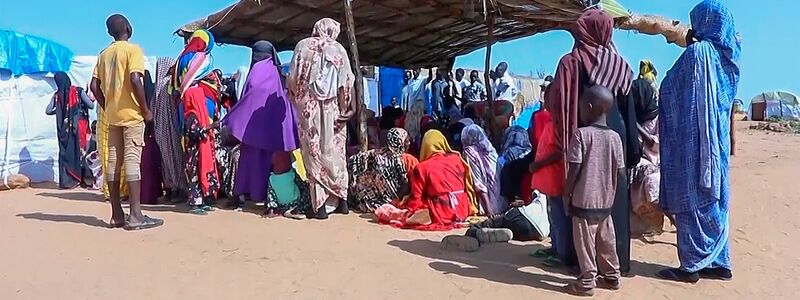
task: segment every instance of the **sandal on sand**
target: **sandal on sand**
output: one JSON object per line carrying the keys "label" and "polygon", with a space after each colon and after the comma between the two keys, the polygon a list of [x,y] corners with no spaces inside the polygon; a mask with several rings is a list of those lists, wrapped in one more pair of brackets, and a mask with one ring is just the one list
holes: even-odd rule
{"label": "sandal on sand", "polygon": [[556,255],[555,250],[552,248],[548,248],[546,249],[539,249],[534,251],[530,253],[530,257],[531,256],[539,258],[545,258]]}
{"label": "sandal on sand", "polygon": [[543,261],[543,265],[553,268],[559,267],[563,265],[564,265],[562,261],[558,257],[554,256],[549,256]]}
{"label": "sandal on sand", "polygon": [[293,210],[289,210],[284,213],[283,216],[290,219],[299,220],[303,220],[307,217],[301,214],[292,214]]}
{"label": "sandal on sand", "polygon": [[482,228],[476,232],[476,236],[478,240],[482,243],[505,243],[510,241],[513,237],[513,233],[510,229],[504,228]]}
{"label": "sandal on sand", "polygon": [[565,289],[567,293],[575,296],[586,297],[592,297],[594,294],[594,290],[590,288],[585,288],[580,286],[575,283],[571,283],[565,287]]}
{"label": "sandal on sand", "polygon": [[127,221],[123,229],[130,231],[141,230],[153,228],[161,226],[164,224],[164,221],[161,219],[152,218],[148,216],[144,216],[142,222],[138,224],[131,224]]}
{"label": "sandal on sand", "polygon": [[467,252],[473,252],[477,251],[480,247],[479,242],[477,239],[467,236],[459,235],[449,235],[444,238],[441,243],[441,248],[445,250],[455,250]]}
{"label": "sandal on sand", "polygon": [[697,272],[691,273],[675,268],[667,269],[658,272],[657,275],[661,279],[674,281],[688,283],[695,283],[699,281],[699,275]]}
{"label": "sandal on sand", "polygon": [[201,207],[197,206],[199,207],[192,207],[189,211],[189,213],[197,215],[206,215],[208,214],[206,210],[205,210]]}
{"label": "sandal on sand", "polygon": [[199,207],[203,210],[207,212],[213,211],[215,210],[213,206],[207,205],[202,205],[204,206]]}

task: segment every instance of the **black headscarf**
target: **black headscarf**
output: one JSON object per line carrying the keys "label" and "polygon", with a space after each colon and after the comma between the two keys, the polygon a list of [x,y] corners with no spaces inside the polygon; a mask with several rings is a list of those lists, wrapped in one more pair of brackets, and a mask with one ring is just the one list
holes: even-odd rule
{"label": "black headscarf", "polygon": [[70,90],[71,86],[71,81],[68,75],[64,71],[59,71],[54,74],[54,79],[57,89],[57,93],[59,102],[56,103],[62,112],[66,112],[69,98],[68,94]]}
{"label": "black headscarf", "polygon": [[273,58],[273,62],[275,66],[280,67],[281,63],[276,50],[274,46],[268,41],[262,40],[253,44],[252,48],[252,52],[251,67],[256,63],[266,59]]}
{"label": "black headscarf", "polygon": [[286,75],[282,72],[281,67],[281,63],[277,51],[272,43],[268,41],[262,40],[253,44],[252,48],[251,69],[258,62],[267,59],[272,58],[273,62],[281,77],[282,86],[285,88],[286,86]]}

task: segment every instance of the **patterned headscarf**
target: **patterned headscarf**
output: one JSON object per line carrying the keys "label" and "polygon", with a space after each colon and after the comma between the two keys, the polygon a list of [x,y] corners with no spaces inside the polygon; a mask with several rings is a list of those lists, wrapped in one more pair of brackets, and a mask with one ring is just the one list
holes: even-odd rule
{"label": "patterned headscarf", "polygon": [[[729,115],[738,87],[740,71],[739,58],[741,49],[740,40],[736,32],[732,13],[719,0],[705,0],[696,6],[690,14],[694,36],[698,41],[688,47],[665,77],[660,94],[666,105],[659,105],[659,128],[661,143],[661,162],[662,178],[670,178],[670,184],[662,184],[661,197],[661,206],[668,212],[677,213],[693,210],[711,202],[697,201],[696,192],[688,189],[702,189],[710,194],[707,201],[719,201],[730,184],[724,178],[728,168],[730,150],[729,135]],[[699,165],[688,164],[686,157],[697,157],[699,149]]]}
{"label": "patterned headscarf", "polygon": [[328,18],[324,18],[316,22],[312,32],[312,36],[316,37],[320,37],[327,40],[330,42],[334,42],[340,33],[341,27],[340,23],[332,19]]}
{"label": "patterned headscarf", "polygon": [[640,67],[639,69],[640,73],[639,78],[645,79],[646,80],[652,83],[656,82],[657,71],[654,65],[651,61],[647,60],[642,60],[640,63]]}
{"label": "patterned headscarf", "polygon": [[210,53],[214,45],[214,39],[212,34],[208,30],[201,29],[194,32],[187,42],[183,51],[178,57],[172,81],[172,89],[180,91],[182,96],[187,89],[198,81],[209,75],[213,70],[213,59]]}
{"label": "patterned headscarf", "polygon": [[406,148],[406,141],[408,138],[408,133],[404,129],[398,128],[393,128],[388,131],[387,138],[387,149],[391,152],[395,154],[401,154],[405,152]]}
{"label": "patterned headscarf", "polygon": [[585,11],[577,21],[577,29],[571,32],[577,43],[572,54],[577,56],[587,72],[592,83],[606,87],[616,94],[628,94],[633,78],[633,72],[624,58],[617,53],[612,41],[612,36],[614,25],[613,18],[601,10],[592,9]]}
{"label": "patterned headscarf", "polygon": [[508,128],[506,131],[502,148],[502,154],[506,161],[512,161],[523,157],[529,153],[532,148],[529,136],[525,128],[517,125]]}
{"label": "patterned headscarf", "polygon": [[503,208],[496,197],[499,185],[496,181],[498,158],[497,152],[490,142],[482,128],[477,125],[470,125],[464,128],[461,135],[464,158],[471,168],[471,172],[476,189],[478,191],[484,192],[489,198],[484,200],[483,207],[488,215],[493,216],[502,213]]}
{"label": "patterned headscarf", "polygon": [[335,40],[340,32],[340,24],[332,19],[328,18],[323,18],[316,23],[313,30],[312,36],[301,41],[297,44],[291,66],[292,71],[287,81],[288,88],[292,96],[296,97],[302,94],[309,95],[318,100],[323,101],[337,97],[340,89],[344,89],[346,94],[349,98],[355,79],[347,54],[343,46]]}
{"label": "patterned headscarf", "polygon": [[[589,77],[590,83],[605,86],[618,95],[628,93],[632,84],[633,73],[628,64],[616,51],[612,42],[613,20],[608,14],[600,10],[590,9],[583,13],[576,23],[576,27],[571,30],[575,43],[574,49],[560,60],[553,83],[548,87],[545,97],[545,102],[549,108],[552,116],[558,144],[564,149],[569,149],[569,141],[578,125],[578,102],[582,85],[580,73],[586,72]],[[563,160],[564,168],[567,160]]]}
{"label": "patterned headscarf", "polygon": [[480,126],[474,124],[465,127],[462,132],[461,136],[462,144],[465,149],[469,147],[473,147],[482,154],[492,154],[497,155],[496,151],[484,131]]}

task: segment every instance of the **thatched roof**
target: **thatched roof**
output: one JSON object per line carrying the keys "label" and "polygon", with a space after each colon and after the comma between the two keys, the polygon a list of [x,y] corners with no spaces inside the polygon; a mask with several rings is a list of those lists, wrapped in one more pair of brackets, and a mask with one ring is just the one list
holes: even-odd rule
{"label": "thatched roof", "polygon": [[[484,12],[498,10],[494,31],[495,41],[505,41],[564,27],[566,23],[574,22],[589,2],[599,2],[597,0],[358,0],[352,2],[356,32],[361,62],[365,64],[405,66],[425,66],[444,65],[451,58],[469,53],[486,46],[488,31],[485,21]],[[280,51],[291,50],[298,41],[310,35],[314,22],[327,16],[343,23],[340,41],[347,42],[344,23],[343,0],[240,0],[239,2],[207,17],[189,24],[178,30],[178,34],[184,35],[198,28],[210,28],[218,42],[242,45],[250,45],[258,40],[270,40]]]}

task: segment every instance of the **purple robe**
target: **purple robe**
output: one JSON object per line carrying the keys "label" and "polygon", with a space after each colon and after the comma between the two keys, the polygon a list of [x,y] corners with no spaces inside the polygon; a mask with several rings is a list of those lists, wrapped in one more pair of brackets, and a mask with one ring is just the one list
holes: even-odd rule
{"label": "purple robe", "polygon": [[298,148],[296,112],[288,100],[281,82],[281,78],[277,68],[274,64],[272,58],[268,58],[254,64],[249,72],[241,98],[222,121],[224,126],[241,142],[239,163],[234,182],[234,192],[238,195],[249,194],[251,199],[258,202],[265,201],[268,187],[268,179],[272,165],[271,161],[272,153],[279,151],[292,151]]}

